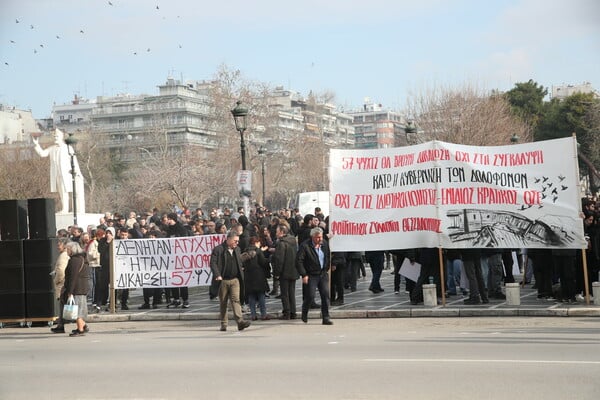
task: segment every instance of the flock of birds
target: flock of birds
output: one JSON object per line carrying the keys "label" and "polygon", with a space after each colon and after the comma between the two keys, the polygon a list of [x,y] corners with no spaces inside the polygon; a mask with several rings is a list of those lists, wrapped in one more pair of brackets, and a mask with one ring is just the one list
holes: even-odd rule
{"label": "flock of birds", "polygon": [[[543,176],[540,178],[534,178],[534,183],[541,184],[541,196],[542,200],[546,199],[550,195],[554,204],[559,199],[559,193],[568,189],[568,186],[561,183],[566,177],[562,175],[558,175],[558,182],[556,185],[551,181],[549,182],[547,181],[551,178]],[[527,205],[522,205],[518,210],[522,211],[526,210],[534,206],[531,204]],[[543,203],[538,205],[538,208],[543,208]]]}
{"label": "flock of birds", "polygon": [[[33,53],[36,54],[40,51],[45,48],[44,44],[42,42],[39,47],[33,48]],[[115,6],[112,1],[107,1],[107,5],[111,7]],[[22,21],[15,17],[15,23],[21,25]],[[17,43],[16,41],[11,39],[9,41],[11,45],[16,45]],[[36,28],[33,24],[29,24],[29,29],[32,30]],[[82,35],[85,34],[84,29],[80,29],[78,33]],[[56,33],[55,38],[56,40],[60,40],[61,36]],[[149,47],[144,51],[147,53],[151,52],[151,48]],[[7,61],[3,61],[5,66],[11,66]],[[138,55],[138,51],[132,51],[132,55]],[[155,10],[160,10],[159,4],[155,6]],[[183,48],[182,44],[178,44],[178,48]],[[181,18],[178,15],[177,18]],[[162,18],[165,19],[165,17]]]}

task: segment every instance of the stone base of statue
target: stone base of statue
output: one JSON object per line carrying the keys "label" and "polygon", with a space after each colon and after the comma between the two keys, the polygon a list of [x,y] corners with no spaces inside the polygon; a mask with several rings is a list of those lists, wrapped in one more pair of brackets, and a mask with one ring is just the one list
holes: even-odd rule
{"label": "stone base of statue", "polygon": [[[79,212],[77,215],[77,225],[87,231],[87,227],[91,225],[95,229],[99,222],[100,218],[104,216],[104,214],[86,213],[81,214]],[[56,230],[66,229],[70,226],[74,225],[74,218],[73,213],[55,213],[56,221]]]}

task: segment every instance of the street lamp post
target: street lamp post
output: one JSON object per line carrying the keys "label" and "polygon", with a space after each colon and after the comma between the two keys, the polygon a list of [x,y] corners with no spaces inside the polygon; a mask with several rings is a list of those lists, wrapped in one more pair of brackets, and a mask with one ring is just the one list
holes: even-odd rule
{"label": "street lamp post", "polygon": [[249,207],[249,198],[251,194],[251,177],[250,172],[246,170],[246,148],[244,140],[244,132],[247,127],[247,121],[248,109],[242,105],[241,101],[236,102],[236,107],[231,110],[232,116],[233,114],[236,129],[240,134],[240,139],[241,161],[242,165],[241,169],[238,173],[238,185],[240,193],[240,197],[242,197],[244,211],[248,213]]}
{"label": "street lamp post", "polygon": [[246,170],[246,153],[244,137],[244,132],[247,128],[247,121],[248,109],[242,105],[241,101],[236,101],[236,107],[231,110],[232,115],[233,115],[236,128],[240,134],[241,162],[242,160],[242,170]]}
{"label": "street lamp post", "polygon": [[266,195],[265,178],[265,167],[266,149],[264,146],[260,146],[259,150],[258,148],[258,153],[260,157],[261,161],[262,171],[262,201],[263,207],[265,204]]}
{"label": "street lamp post", "polygon": [[76,179],[75,160],[74,162],[75,154],[75,150],[74,146],[77,144],[77,139],[73,135],[73,133],[69,133],[67,138],[65,138],[65,142],[68,147],[68,151],[70,158],[72,181],[72,201],[73,213],[74,225],[78,226],[77,219],[77,203],[76,198],[77,200],[76,187]]}

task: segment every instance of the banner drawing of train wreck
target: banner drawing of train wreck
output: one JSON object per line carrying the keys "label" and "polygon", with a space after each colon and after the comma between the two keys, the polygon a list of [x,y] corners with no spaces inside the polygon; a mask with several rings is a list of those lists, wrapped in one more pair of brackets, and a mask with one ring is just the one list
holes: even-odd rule
{"label": "banner drawing of train wreck", "polygon": [[447,228],[448,236],[453,244],[463,247],[525,248],[570,248],[577,247],[578,230],[580,230],[581,221],[570,217],[563,216],[549,215],[533,220],[520,214],[508,211],[479,209],[464,209],[460,210],[449,210],[446,214],[451,224]]}

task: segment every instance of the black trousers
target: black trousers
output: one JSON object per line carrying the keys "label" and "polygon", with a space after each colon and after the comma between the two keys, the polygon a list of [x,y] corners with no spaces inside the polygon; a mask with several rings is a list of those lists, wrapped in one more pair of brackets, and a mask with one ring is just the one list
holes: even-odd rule
{"label": "black trousers", "polygon": [[487,295],[485,291],[485,287],[483,279],[480,260],[478,257],[472,258],[467,258],[463,257],[463,263],[466,275],[469,282],[469,299],[477,298],[477,300],[480,296],[482,301],[487,301]]}
{"label": "black trousers", "polygon": [[279,279],[282,307],[283,308],[282,313],[286,316],[296,315],[296,305],[295,294],[296,280],[290,279]]}
{"label": "black trousers", "polygon": [[307,317],[311,305],[314,301],[317,289],[319,290],[321,301],[321,313],[324,320],[329,318],[329,277],[327,272],[324,272],[319,275],[309,275],[307,287],[302,306],[302,315]]}
{"label": "black trousers", "polygon": [[339,264],[335,266],[335,271],[332,272],[331,296],[331,300],[344,301],[344,278],[346,267],[344,264]]}

